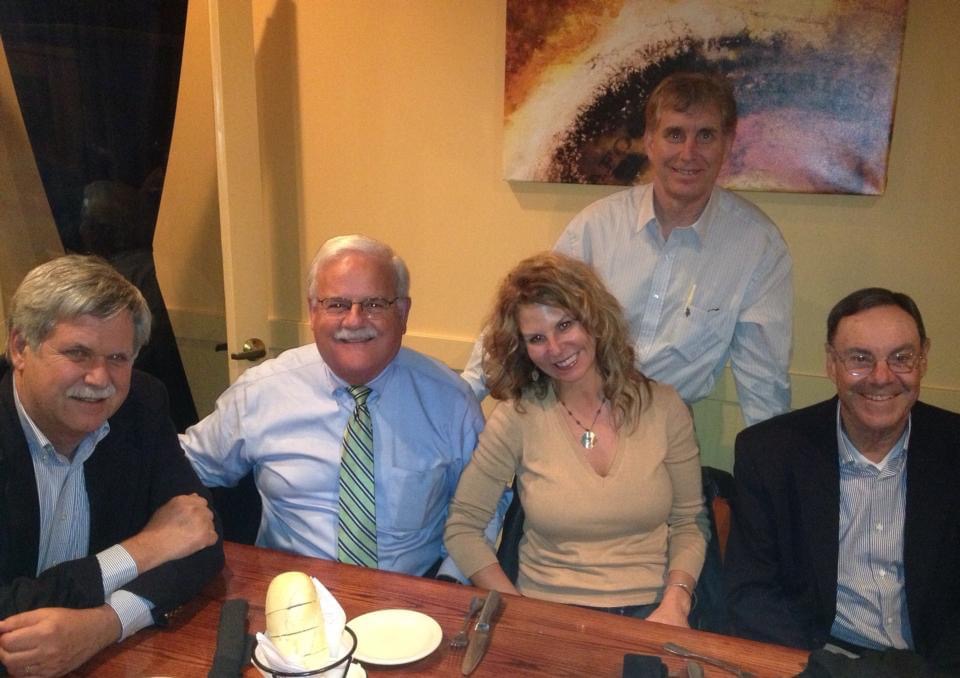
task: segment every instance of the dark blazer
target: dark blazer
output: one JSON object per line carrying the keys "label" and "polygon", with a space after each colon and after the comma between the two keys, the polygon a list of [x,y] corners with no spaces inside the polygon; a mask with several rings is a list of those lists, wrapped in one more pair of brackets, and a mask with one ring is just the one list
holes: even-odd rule
{"label": "dark blazer", "polygon": [[[94,554],[140,532],[155,511],[175,495],[197,493],[209,499],[209,493],[199,481],[181,449],[169,415],[167,394],[159,381],[134,369],[128,398],[109,421],[110,431],[86,462],[84,472],[90,507],[90,556],[61,564],[36,577],[39,542],[39,517],[37,489],[32,462],[13,399],[12,372],[4,360],[0,361],[0,544],[0,618],[31,609],[54,606],[76,608],[93,607],[104,603],[101,572]],[[152,601],[154,622],[165,623],[174,609],[194,596],[223,566],[222,540],[194,555],[153,568],[121,588]]]}
{"label": "dark blazer", "polygon": [[[839,480],[836,420],[837,398],[760,423],[741,432],[736,441],[735,475],[737,495],[725,566],[728,604],[733,633],[749,638],[812,649],[827,643],[835,615],[839,541]],[[960,415],[917,402],[912,411],[912,429],[907,456],[907,487],[903,553],[908,612],[916,651],[942,667],[960,662],[960,492],[956,489],[960,473]]]}

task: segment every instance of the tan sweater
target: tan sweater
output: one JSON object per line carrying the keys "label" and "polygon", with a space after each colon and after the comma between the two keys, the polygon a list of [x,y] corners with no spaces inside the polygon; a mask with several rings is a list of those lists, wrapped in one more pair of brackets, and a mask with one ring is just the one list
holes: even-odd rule
{"label": "tan sweater", "polygon": [[561,406],[551,391],[542,402],[528,396],[522,401],[526,411],[518,414],[512,401],[498,404],[486,425],[472,459],[461,478],[450,511],[445,533],[446,547],[462,571],[469,575],[497,561],[495,553],[482,537],[504,487],[516,475],[521,499],[526,513],[517,587],[524,595],[564,603],[601,607],[644,604],[660,601],[666,572],[677,568],[697,578],[704,560],[708,524],[702,497],[699,455],[688,410],[672,387],[652,383],[653,396],[644,408],[637,428],[628,437],[621,434],[609,475],[600,477],[585,459],[591,453],[582,447],[564,423]]}

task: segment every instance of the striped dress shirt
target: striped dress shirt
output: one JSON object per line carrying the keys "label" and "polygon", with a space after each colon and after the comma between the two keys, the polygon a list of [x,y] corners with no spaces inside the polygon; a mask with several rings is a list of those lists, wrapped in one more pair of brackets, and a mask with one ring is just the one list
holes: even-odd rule
{"label": "striped dress shirt", "polygon": [[907,475],[906,458],[911,427],[909,422],[900,438],[882,461],[874,463],[864,457],[853,444],[842,427],[838,403],[837,419],[840,489],[839,551],[837,585],[837,609],[831,633],[834,637],[862,647],[877,649],[895,648],[913,649],[904,584],[903,543]]}
{"label": "striped dress shirt", "polygon": [[[83,439],[70,459],[58,454],[53,445],[24,410],[15,385],[13,391],[15,405],[30,453],[37,485],[40,525],[37,574],[61,563],[87,556],[89,548],[90,512],[84,473],[84,464],[94,452],[97,445],[110,431],[109,423],[105,422]],[[118,588],[135,579],[138,573],[135,561],[121,545],[115,545],[96,554],[101,570],[106,603],[114,609],[122,626],[121,640],[153,623],[151,612],[152,603],[134,594]]]}

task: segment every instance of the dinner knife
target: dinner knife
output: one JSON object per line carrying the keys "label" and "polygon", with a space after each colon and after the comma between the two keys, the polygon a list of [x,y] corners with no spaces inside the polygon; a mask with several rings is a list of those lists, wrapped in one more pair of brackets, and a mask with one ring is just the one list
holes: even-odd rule
{"label": "dinner knife", "polygon": [[468,645],[461,669],[464,676],[470,675],[477,668],[489,645],[493,618],[499,608],[501,598],[498,591],[490,591],[484,603]]}

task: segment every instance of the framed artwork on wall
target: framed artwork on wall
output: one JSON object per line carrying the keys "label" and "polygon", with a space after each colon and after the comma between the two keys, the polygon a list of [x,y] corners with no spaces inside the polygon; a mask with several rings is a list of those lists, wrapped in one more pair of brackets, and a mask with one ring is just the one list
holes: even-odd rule
{"label": "framed artwork on wall", "polygon": [[648,181],[648,165],[641,143],[644,130],[643,109],[647,96],[663,77],[681,70],[710,70],[724,74],[733,84],[740,114],[736,138],[719,181],[731,189],[816,193],[882,194],[886,186],[887,166],[908,0],[507,0],[504,123],[504,171],[506,180],[593,184],[630,185]]}

